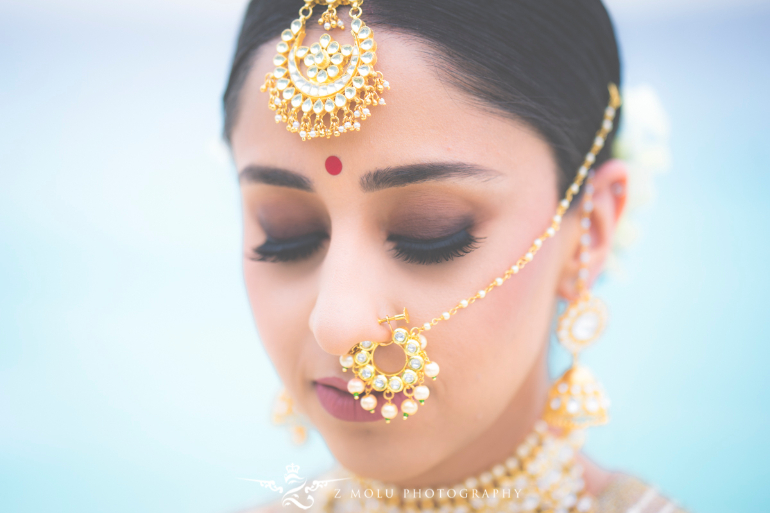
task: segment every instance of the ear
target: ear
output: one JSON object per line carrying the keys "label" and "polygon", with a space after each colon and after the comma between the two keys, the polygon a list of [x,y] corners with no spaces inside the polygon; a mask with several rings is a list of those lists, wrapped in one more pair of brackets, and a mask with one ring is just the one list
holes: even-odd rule
{"label": "ear", "polygon": [[[593,207],[590,217],[591,222],[590,235],[591,242],[588,251],[589,287],[603,269],[607,258],[612,248],[615,229],[626,204],[627,166],[622,160],[612,159],[595,169],[592,183],[594,190],[592,200]],[[580,266],[580,255],[581,251],[580,240],[581,233],[580,220],[583,209],[583,201],[573,206],[564,220],[566,225],[561,226],[567,236],[565,260],[557,291],[560,296],[567,300],[574,300],[577,296],[577,279]]]}

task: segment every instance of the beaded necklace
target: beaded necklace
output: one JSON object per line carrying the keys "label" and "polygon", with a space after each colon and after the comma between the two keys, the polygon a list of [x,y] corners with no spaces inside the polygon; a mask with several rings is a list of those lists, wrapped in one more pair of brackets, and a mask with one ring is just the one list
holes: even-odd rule
{"label": "beaded necklace", "polygon": [[349,477],[336,486],[324,489],[324,496],[316,503],[317,511],[332,513],[366,512],[371,513],[421,513],[522,512],[584,513],[593,511],[594,501],[585,490],[582,466],[576,462],[576,454],[583,445],[585,436],[583,430],[576,430],[564,435],[555,435],[549,431],[546,422],[539,420],[533,430],[508,458],[490,469],[453,486],[417,489],[403,488],[359,477],[345,470],[334,477]]}

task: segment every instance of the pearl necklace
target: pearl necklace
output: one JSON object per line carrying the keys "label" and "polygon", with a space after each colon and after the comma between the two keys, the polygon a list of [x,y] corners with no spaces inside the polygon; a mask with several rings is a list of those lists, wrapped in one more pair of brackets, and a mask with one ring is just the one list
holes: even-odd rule
{"label": "pearl necklace", "polygon": [[324,489],[325,496],[316,505],[323,511],[334,513],[368,512],[373,513],[422,513],[521,512],[585,513],[593,511],[594,505],[592,497],[586,493],[582,467],[576,462],[575,457],[585,439],[583,430],[573,431],[564,436],[556,436],[549,431],[546,423],[541,420],[536,423],[532,432],[507,460],[476,476],[469,477],[463,482],[450,487],[415,489],[404,488],[358,477],[347,471],[338,477],[349,478],[338,485]]}

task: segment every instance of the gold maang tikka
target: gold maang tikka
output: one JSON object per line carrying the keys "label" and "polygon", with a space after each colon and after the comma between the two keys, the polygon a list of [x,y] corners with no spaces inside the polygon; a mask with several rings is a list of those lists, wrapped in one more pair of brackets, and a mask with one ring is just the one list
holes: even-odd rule
{"label": "gold maang tikka", "polygon": [[[369,107],[386,104],[379,94],[390,87],[381,72],[375,70],[377,46],[372,31],[361,19],[363,0],[306,0],[297,17],[282,34],[273,62],[275,69],[267,75],[261,91],[269,93],[269,108],[276,111],[275,117],[276,123],[286,123],[287,130],[299,134],[303,141],[315,138],[337,136],[351,130],[360,130],[361,124],[370,114]],[[306,30],[306,21],[311,17],[316,4],[327,7],[317,22],[327,31],[319,37],[319,41],[303,47]],[[343,30],[345,26],[336,13],[339,6],[350,6],[350,31],[353,37],[353,44],[340,44],[327,32],[333,29]]]}
{"label": "gold maang tikka", "polygon": [[[622,102],[616,84],[609,83],[609,99],[601,126],[573,181],[560,202],[548,228],[532,243],[527,252],[500,276],[471,297],[462,300],[453,307],[427,322],[407,330],[403,328],[392,329],[391,340],[383,343],[364,341],[357,344],[339,359],[344,372],[350,368],[355,376],[348,383],[348,388],[364,409],[373,413],[377,406],[377,397],[371,392],[380,391],[386,402],[379,410],[388,423],[398,415],[398,408],[391,402],[396,393],[402,392],[407,398],[400,404],[404,420],[418,411],[417,399],[422,405],[431,393],[428,387],[422,384],[425,377],[437,378],[439,365],[429,360],[425,351],[427,340],[422,332],[427,331],[440,322],[448,320],[458,312],[486,296],[524,268],[532,260],[545,241],[555,235],[573,199],[578,193],[613,127],[614,117]],[[579,384],[581,393],[586,393],[579,401],[559,403],[555,413],[546,413],[550,422],[568,429],[606,422],[606,400],[586,368],[578,366],[575,357],[572,368],[555,384],[554,390],[560,394],[579,390],[573,384]],[[604,311],[595,298],[591,298],[586,286],[578,301],[570,306],[564,314],[571,323],[568,329],[566,319],[560,332],[567,334],[577,326],[581,338],[571,342],[569,335],[564,338],[572,347],[581,349],[599,335],[605,317],[595,324],[595,333],[590,340],[583,338],[591,320],[575,322],[582,314],[601,315]],[[374,364],[374,352],[377,347],[397,343],[407,355],[405,367],[396,373],[385,373]],[[403,314],[378,320],[379,324],[397,320],[410,321],[405,307]],[[590,398],[595,398],[600,409],[589,411],[594,405]],[[570,417],[556,415],[566,412]],[[594,388],[585,387],[590,381]],[[552,395],[550,405],[556,404]],[[586,217],[585,210],[581,224]]]}

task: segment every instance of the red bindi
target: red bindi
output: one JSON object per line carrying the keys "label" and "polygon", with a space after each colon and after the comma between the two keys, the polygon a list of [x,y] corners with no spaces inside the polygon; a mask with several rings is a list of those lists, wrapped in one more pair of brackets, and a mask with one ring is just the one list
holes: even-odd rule
{"label": "red bindi", "polygon": [[342,165],[341,160],[335,156],[331,156],[326,159],[325,163],[325,167],[328,173],[332,175],[338,175],[342,169]]}

